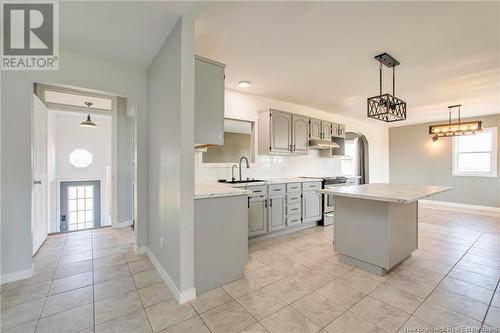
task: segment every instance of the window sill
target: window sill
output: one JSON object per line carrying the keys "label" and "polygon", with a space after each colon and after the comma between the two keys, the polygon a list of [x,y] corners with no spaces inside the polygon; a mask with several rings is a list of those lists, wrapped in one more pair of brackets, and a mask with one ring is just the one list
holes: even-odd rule
{"label": "window sill", "polygon": [[497,174],[496,173],[492,174],[488,173],[489,174],[483,173],[453,173],[452,176],[457,177],[481,177],[492,178],[496,178],[497,176]]}

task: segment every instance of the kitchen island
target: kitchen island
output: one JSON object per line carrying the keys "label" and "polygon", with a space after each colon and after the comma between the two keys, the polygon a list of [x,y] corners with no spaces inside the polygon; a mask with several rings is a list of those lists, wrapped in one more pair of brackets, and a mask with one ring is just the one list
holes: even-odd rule
{"label": "kitchen island", "polygon": [[340,260],[344,262],[378,275],[383,275],[410,256],[413,251],[418,248],[418,200],[449,190],[452,187],[387,184],[366,184],[361,185],[341,187],[321,190],[322,193],[333,194],[335,199],[335,213],[334,240],[335,250],[340,253]]}

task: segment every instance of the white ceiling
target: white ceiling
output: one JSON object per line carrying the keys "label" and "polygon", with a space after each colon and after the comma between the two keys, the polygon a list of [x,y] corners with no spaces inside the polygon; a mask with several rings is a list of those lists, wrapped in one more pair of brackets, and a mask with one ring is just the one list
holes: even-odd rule
{"label": "white ceiling", "polygon": [[[378,94],[378,64],[372,57],[386,51],[400,61],[396,78],[396,95],[408,102],[408,120],[397,125],[447,118],[447,105],[463,103],[462,117],[500,113],[500,2],[228,2],[146,2],[60,1],[60,48],[74,50],[141,67],[147,67],[182,13],[195,11],[199,13],[197,21],[197,53],[227,64],[226,88],[232,89],[309,106],[325,111],[376,123],[381,122],[366,118],[366,98]],[[251,87],[246,89],[238,88],[236,83],[241,80],[253,81]],[[389,90],[390,74],[387,70],[385,90]]]}
{"label": "white ceiling", "polygon": [[[273,2],[241,3],[212,4],[201,13],[197,21],[197,53],[227,64],[226,87],[237,90],[296,103],[335,113],[377,123],[381,122],[366,118],[366,98],[378,94],[378,64],[372,57],[386,51],[402,63],[396,70],[396,95],[408,102],[408,121],[395,123],[399,125],[447,118],[447,105],[463,103],[462,117],[500,113],[500,2],[319,2],[313,3]],[[252,80],[252,87],[245,89],[237,87],[239,80]],[[391,74],[386,71],[384,92],[390,90]]]}
{"label": "white ceiling", "polygon": [[195,6],[191,3],[127,1],[60,1],[59,27],[60,48],[73,50],[140,67],[147,67],[157,53],[182,13]]}

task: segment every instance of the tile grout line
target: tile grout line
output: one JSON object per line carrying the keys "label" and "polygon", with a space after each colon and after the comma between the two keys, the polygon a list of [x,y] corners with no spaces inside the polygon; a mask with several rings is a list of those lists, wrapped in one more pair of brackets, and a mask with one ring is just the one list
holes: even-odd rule
{"label": "tile grout line", "polygon": [[93,324],[92,331],[95,332],[96,323],[95,319],[96,317],[95,312],[96,308],[95,303],[96,303],[95,296],[95,284],[94,273],[95,275],[94,266],[94,232],[92,229],[91,234],[91,256],[92,254],[91,262],[92,282],[92,304],[93,312],[92,310],[93,316]]}
{"label": "tile grout line", "polygon": [[[148,315],[147,316],[146,308],[142,299],[139,293],[139,288],[138,290],[134,277],[133,279],[133,275],[130,269],[129,262],[128,262],[126,257],[125,254],[123,254],[126,264],[132,280],[134,284],[135,290],[140,300],[142,306],[142,310],[143,310],[150,328],[152,333],[153,332],[154,332],[153,328]],[[160,302],[161,303],[156,303],[158,304],[162,303]],[[154,306],[152,305],[151,305],[149,306]]]}
{"label": "tile grout line", "polygon": [[[443,277],[417,307],[410,315],[411,316],[407,319],[405,321],[398,329],[398,330],[402,328],[421,306],[429,297],[449,274],[468,252],[476,243],[482,236],[483,234],[482,232],[477,238],[469,247],[466,252],[462,255],[452,267]],[[451,309],[448,308],[442,305],[438,304],[439,305],[449,310],[460,314],[460,313]],[[469,318],[471,318],[463,314],[461,314],[461,315],[465,316]]]}
{"label": "tile grout line", "polygon": [[489,303],[486,311],[484,315],[483,319],[481,323],[481,329],[482,329],[484,325],[489,311],[492,305],[492,303],[496,293],[497,293],[497,290],[499,290],[500,278],[499,280],[498,278],[496,287],[493,293]]}
{"label": "tile grout line", "polygon": [[45,298],[44,303],[40,312],[39,318],[38,318],[36,326],[34,331],[36,332],[38,328],[39,323],[42,317],[43,311],[45,307],[53,283],[55,274],[56,274],[58,266],[62,256],[62,254],[66,245],[67,239],[67,235],[66,235],[63,246],[59,255],[58,258],[55,268],[54,275],[50,281],[49,290],[48,288],[47,294]]}

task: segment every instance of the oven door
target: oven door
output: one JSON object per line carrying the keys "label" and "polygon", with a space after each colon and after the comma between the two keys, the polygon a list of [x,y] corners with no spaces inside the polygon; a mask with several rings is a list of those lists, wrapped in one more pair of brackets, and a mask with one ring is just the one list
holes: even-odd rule
{"label": "oven door", "polygon": [[[332,194],[325,194],[323,195],[324,199],[324,213],[326,213],[333,212],[334,210],[334,200],[335,202],[334,195]],[[324,187],[327,188],[329,188],[329,186]]]}

